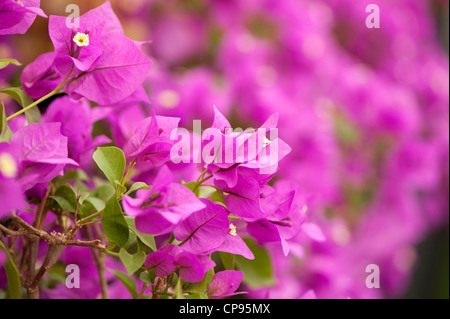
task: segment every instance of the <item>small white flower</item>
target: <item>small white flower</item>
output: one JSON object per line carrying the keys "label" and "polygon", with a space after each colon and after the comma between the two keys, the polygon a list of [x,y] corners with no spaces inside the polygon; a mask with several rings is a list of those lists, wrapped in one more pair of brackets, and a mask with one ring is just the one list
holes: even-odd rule
{"label": "small white flower", "polygon": [[74,36],[73,40],[79,47],[88,46],[89,46],[89,38],[88,34],[83,33],[79,32]]}
{"label": "small white flower", "polygon": [[232,223],[230,223],[229,228],[229,234],[233,236],[236,236],[237,234],[235,225]]}

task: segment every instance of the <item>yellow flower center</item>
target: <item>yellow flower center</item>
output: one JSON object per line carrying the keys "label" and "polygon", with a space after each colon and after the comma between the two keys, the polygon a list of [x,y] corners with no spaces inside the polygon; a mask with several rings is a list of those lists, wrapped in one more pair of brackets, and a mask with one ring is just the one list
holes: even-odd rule
{"label": "yellow flower center", "polygon": [[4,177],[12,178],[15,177],[17,173],[17,167],[15,161],[11,156],[11,155],[7,153],[4,153],[0,155],[0,171]]}
{"label": "yellow flower center", "polygon": [[78,32],[74,37],[73,40],[79,47],[88,46],[89,46],[89,38],[88,34]]}
{"label": "yellow flower center", "polygon": [[232,223],[230,223],[229,228],[229,234],[233,236],[236,236],[237,234],[235,225]]}

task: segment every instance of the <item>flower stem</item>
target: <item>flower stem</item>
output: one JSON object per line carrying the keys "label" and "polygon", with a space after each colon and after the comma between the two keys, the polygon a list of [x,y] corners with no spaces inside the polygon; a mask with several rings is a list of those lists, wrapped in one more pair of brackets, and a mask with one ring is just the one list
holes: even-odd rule
{"label": "flower stem", "polygon": [[39,99],[27,106],[17,112],[6,118],[7,122],[19,115],[24,113],[40,103],[53,96],[61,92],[61,89],[68,83],[66,82],[73,70],[73,66],[72,64],[72,69],[62,82],[53,90]]}
{"label": "flower stem", "polygon": [[203,183],[213,177],[212,173],[211,175],[207,176],[209,177],[204,178],[201,180],[196,182],[196,183],[192,191],[195,193],[195,191],[196,191],[198,187],[202,186]]}
{"label": "flower stem", "polygon": [[101,211],[97,212],[84,218],[79,220],[78,222],[80,225],[85,223],[90,220],[101,215]]}
{"label": "flower stem", "polygon": [[101,252],[108,255],[116,257],[119,257],[119,253],[117,253],[104,249],[97,249]]}
{"label": "flower stem", "polygon": [[134,159],[132,162],[130,162],[128,169],[121,183],[124,187],[130,172],[133,167],[136,163]]}

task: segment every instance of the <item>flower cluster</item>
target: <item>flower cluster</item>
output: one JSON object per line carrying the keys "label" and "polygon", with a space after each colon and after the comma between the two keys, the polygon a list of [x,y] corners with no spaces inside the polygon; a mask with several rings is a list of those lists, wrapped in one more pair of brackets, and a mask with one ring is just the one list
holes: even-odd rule
{"label": "flower cluster", "polygon": [[[243,298],[374,298],[400,296],[408,284],[417,256],[415,246],[434,230],[448,222],[449,157],[448,84],[448,55],[441,49],[431,14],[432,7],[442,8],[446,4],[434,0],[429,8],[425,2],[378,0],[383,10],[382,28],[372,30],[364,25],[370,1],[334,0],[308,1],[184,1],[140,0],[131,2],[108,1],[72,21],[65,16],[45,15],[38,0],[1,0],[0,7],[0,292],[0,297],[57,298],[133,298],[137,299],[224,298],[236,295]],[[29,56],[27,65],[17,73],[22,58],[12,35],[25,33],[37,18],[49,22],[45,35],[54,51]],[[381,289],[368,289],[366,266],[373,264],[382,269]],[[122,22],[146,41],[136,41],[126,37]],[[200,123],[212,123],[203,130]]]}

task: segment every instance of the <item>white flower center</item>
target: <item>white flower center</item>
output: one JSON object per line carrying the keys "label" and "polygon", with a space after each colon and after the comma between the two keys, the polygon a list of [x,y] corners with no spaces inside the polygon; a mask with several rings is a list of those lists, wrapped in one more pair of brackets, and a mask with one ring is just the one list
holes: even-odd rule
{"label": "white flower center", "polygon": [[263,148],[267,147],[271,142],[267,137],[264,137]]}
{"label": "white flower center", "polygon": [[17,173],[17,167],[15,161],[10,154],[6,153],[4,153],[0,155],[0,171],[4,177],[12,178],[15,177]]}
{"label": "white flower center", "polygon": [[230,223],[229,228],[229,234],[233,236],[236,236],[237,234],[235,225],[232,223]]}
{"label": "white flower center", "polygon": [[89,46],[89,38],[88,34],[83,33],[79,32],[74,36],[73,40],[79,47],[88,46]]}

